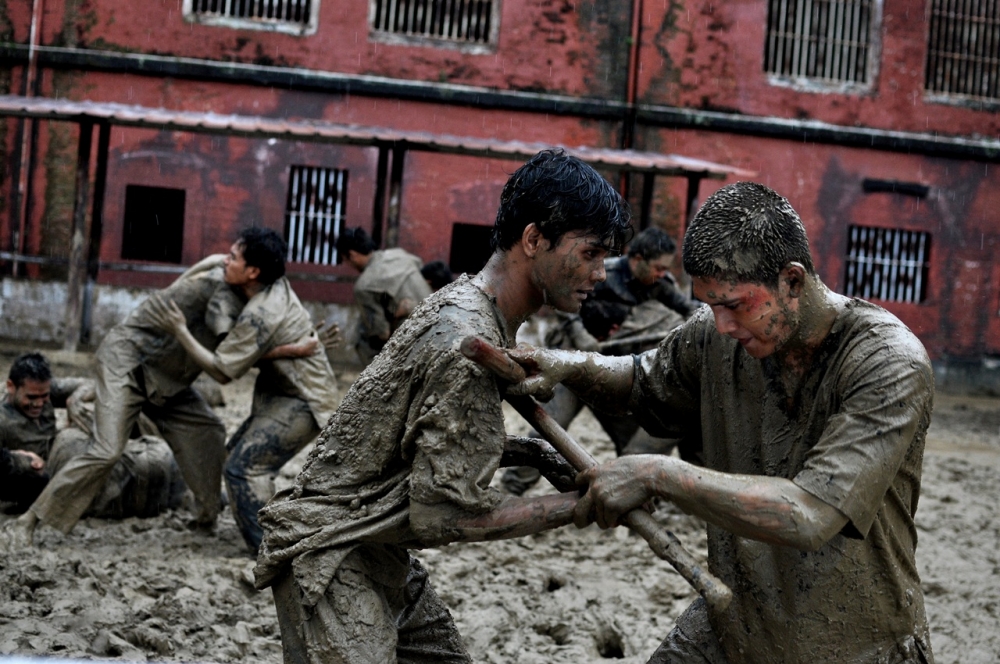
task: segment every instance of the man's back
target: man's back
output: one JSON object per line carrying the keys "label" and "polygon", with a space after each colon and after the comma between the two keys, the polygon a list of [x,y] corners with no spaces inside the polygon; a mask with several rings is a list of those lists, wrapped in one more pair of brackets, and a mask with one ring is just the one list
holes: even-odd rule
{"label": "man's back", "polygon": [[[507,345],[502,323],[489,299],[465,277],[434,294],[418,308],[346,394],[331,423],[327,426],[292,490],[279,493],[260,514],[266,534],[258,564],[258,586],[265,586],[290,558],[309,550],[342,558],[354,543],[370,540],[400,544],[414,543],[415,534],[407,527],[409,500],[426,503],[449,502],[472,512],[487,511],[499,501],[499,494],[488,485],[498,465],[504,441],[502,412],[494,378],[459,354],[456,344],[468,334],[479,334],[499,345]],[[430,466],[426,452],[433,451],[435,459],[447,459],[449,464]]]}

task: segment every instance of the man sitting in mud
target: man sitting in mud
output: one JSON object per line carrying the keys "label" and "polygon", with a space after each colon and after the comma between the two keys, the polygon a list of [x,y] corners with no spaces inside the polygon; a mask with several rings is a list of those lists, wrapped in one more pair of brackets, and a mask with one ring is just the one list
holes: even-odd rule
{"label": "man sitting in mud", "polygon": [[400,248],[376,250],[374,242],[362,228],[348,228],[343,229],[336,242],[338,254],[360,273],[354,287],[354,296],[361,313],[358,338],[355,347],[362,361],[366,364],[380,351],[390,336],[410,314],[414,307],[431,293],[431,288],[421,272],[422,262],[419,257],[413,255]]}
{"label": "man sitting in mud", "polygon": [[311,318],[284,276],[287,245],[277,233],[270,229],[248,228],[241,233],[232,250],[230,261],[238,254],[252,269],[245,274],[253,285],[253,295],[240,313],[232,329],[214,353],[202,345],[189,330],[183,312],[164,297],[155,297],[151,305],[151,320],[162,329],[177,338],[194,362],[219,383],[225,384],[245,374],[254,365],[260,369],[254,388],[251,414],[228,442],[229,455],[226,461],[224,475],[233,514],[246,543],[256,553],[262,536],[256,515],[273,494],[273,481],[280,468],[308,443],[312,442],[333,413],[338,397],[336,379],[323,346],[297,357],[266,359],[272,348],[290,348],[307,345],[315,336]]}
{"label": "man sitting in mud", "polygon": [[[93,381],[85,378],[53,378],[48,360],[40,352],[22,354],[12,363],[7,382],[7,394],[0,406],[0,448],[12,451],[11,463],[0,489],[0,500],[13,503],[15,512],[24,512],[44,489],[49,479],[71,458],[85,452],[92,436],[92,401],[94,396]],[[163,440],[152,435],[129,441],[124,453],[113,469],[102,493],[95,497],[85,513],[102,518],[147,517],[180,506],[186,488],[169,448]],[[57,430],[55,407],[67,408],[69,424],[61,430]]]}
{"label": "man sitting in mud", "polygon": [[[156,298],[149,298],[106,335],[96,353],[94,439],[85,452],[70,459],[51,480],[29,509],[0,533],[0,548],[18,548],[31,545],[36,526],[40,522],[68,533],[97,495],[103,492],[108,476],[122,454],[141,412],[148,416],[172,450],[186,484],[198,501],[192,527],[211,529],[221,506],[221,475],[226,456],[224,424],[191,384],[202,370],[177,339],[160,329],[155,316]],[[261,288],[256,278],[261,268],[246,261],[238,244],[229,256],[213,255],[196,264],[160,293],[163,299],[173,301],[182,312],[190,332],[203,347],[238,357],[247,334],[237,334],[230,340],[225,336],[232,330],[243,307]],[[314,352],[305,347],[275,348],[265,358]]]}
{"label": "man sitting in mud", "polygon": [[617,413],[632,412],[653,432],[699,438],[707,468],[696,467],[674,457],[655,455],[624,456],[580,475],[590,487],[575,513],[580,526],[595,518],[602,528],[616,526],[625,513],[659,496],[708,522],[709,566],[733,591],[734,599],[724,612],[711,611],[699,598],[681,617],[649,662],[849,662],[920,663],[933,661],[920,581],[916,572],[914,515],[919,494],[923,449],[933,401],[933,373],[923,346],[899,320],[878,306],[832,293],[816,275],[803,223],[788,201],[763,185],[743,182],[724,187],[709,198],[693,220],[684,238],[683,259],[697,297],[709,305],[671,333],[655,350],[630,358],[551,350],[513,352],[532,374],[513,391],[543,394],[560,380],[593,407]]}
{"label": "man sitting in mud", "polygon": [[458,345],[467,335],[479,335],[498,346],[510,348],[520,325],[543,304],[574,312],[604,275],[603,259],[609,250],[619,250],[630,232],[628,212],[618,193],[593,168],[559,151],[542,151],[517,170],[504,186],[492,238],[493,254],[484,269],[473,278],[465,275],[424,300],[350,389],[291,488],[278,494],[259,514],[264,536],[256,570],[258,588],[273,587],[286,663],[469,662],[469,658],[450,615],[429,584],[426,571],[408,550],[448,543],[518,537],[568,524],[579,496],[574,492],[531,498],[505,496],[489,486],[506,446],[500,393],[493,374],[462,356]]}

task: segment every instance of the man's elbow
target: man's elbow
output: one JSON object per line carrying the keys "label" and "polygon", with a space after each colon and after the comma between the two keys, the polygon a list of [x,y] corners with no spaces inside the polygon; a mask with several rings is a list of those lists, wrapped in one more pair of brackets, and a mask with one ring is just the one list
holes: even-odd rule
{"label": "man's elbow", "polygon": [[819,512],[812,510],[805,510],[796,521],[790,545],[799,550],[807,552],[813,552],[817,551],[837,535],[847,523],[848,519],[832,508],[828,508],[834,512],[825,511]]}

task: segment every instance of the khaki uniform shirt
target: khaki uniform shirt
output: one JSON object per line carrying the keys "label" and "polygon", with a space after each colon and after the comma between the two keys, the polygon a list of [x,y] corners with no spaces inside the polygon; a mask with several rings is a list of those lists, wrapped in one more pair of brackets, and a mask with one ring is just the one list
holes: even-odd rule
{"label": "khaki uniform shirt", "polygon": [[85,380],[76,378],[60,379],[55,378],[51,380],[50,401],[44,405],[41,415],[36,419],[30,419],[20,411],[6,397],[0,405],[0,447],[13,450],[23,450],[37,453],[42,459],[47,459],[54,439],[57,433],[55,407],[65,407],[66,400]]}
{"label": "khaki uniform shirt", "polygon": [[930,653],[923,597],[914,559],[916,540],[914,516],[918,501],[925,433],[929,423],[933,397],[933,377],[930,362],[921,343],[899,320],[878,306],[852,299],[839,315],[795,393],[787,394],[773,359],[752,359],[734,339],[718,334],[709,307],[672,332],[656,350],[640,355],[631,406],[643,425],[656,435],[688,435],[701,439],[707,467],[726,472],[787,478],[850,518],[846,528],[814,553],[743,538],[715,526],[708,527],[710,569],[732,588],[735,595],[723,624],[712,624],[732,661],[775,662],[898,662],[917,658],[915,647]]}
{"label": "khaki uniform shirt", "polygon": [[311,319],[286,278],[282,277],[250,299],[241,312],[227,335],[219,344],[215,352],[214,365],[223,373],[232,379],[240,377],[256,364],[261,370],[255,385],[255,391],[299,398],[307,402],[318,425],[323,427],[332,415],[336,405],[337,395],[336,378],[324,351],[302,358],[260,361],[263,355],[276,346],[303,342],[313,333],[314,327]]}
{"label": "khaki uniform shirt", "polygon": [[[141,367],[143,386],[147,398],[154,403],[160,403],[191,385],[201,370],[173,335],[163,331],[151,321],[148,301],[142,303],[120,324],[111,329],[100,346],[95,357],[107,372],[124,377]],[[205,259],[187,271],[160,293],[166,299],[173,300],[184,314],[189,329],[196,340],[209,350],[214,350],[223,336],[227,333],[246,301],[223,281],[223,255],[215,255]]]}
{"label": "khaki uniform shirt", "polygon": [[430,295],[430,289],[420,272],[422,265],[421,259],[399,248],[373,251],[369,262],[355,283],[354,292],[356,302],[361,307],[362,325],[365,337],[376,336],[387,338],[400,324],[395,315],[403,300],[410,300],[415,305]]}
{"label": "khaki uniform shirt", "polygon": [[489,484],[499,465],[505,441],[500,395],[493,374],[463,356],[457,347],[463,338],[474,333],[499,346],[509,347],[504,319],[492,300],[465,276],[435,293],[420,305],[353,385],[317,442],[293,488],[278,493],[258,515],[264,534],[255,572],[258,588],[268,587],[290,564],[307,606],[317,603],[344,557],[360,542],[377,542],[407,546],[420,545],[409,525],[410,500],[480,514],[493,509],[502,498]]}

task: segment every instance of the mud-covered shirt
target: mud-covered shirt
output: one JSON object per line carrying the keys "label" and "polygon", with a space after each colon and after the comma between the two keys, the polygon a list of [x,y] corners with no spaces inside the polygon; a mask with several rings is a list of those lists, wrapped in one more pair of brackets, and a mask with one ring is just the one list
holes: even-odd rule
{"label": "mud-covered shirt", "polygon": [[[96,358],[106,372],[121,376],[132,375],[143,387],[147,398],[154,403],[160,403],[190,386],[201,370],[173,335],[163,331],[152,321],[148,299],[128,315],[125,321],[110,330],[98,349]],[[231,327],[246,301],[223,281],[223,255],[213,255],[196,264],[160,293],[165,299],[173,301],[183,313],[190,332],[201,345],[213,351]]]}
{"label": "mud-covered shirt", "polygon": [[356,281],[354,288],[355,300],[361,309],[362,325],[365,336],[387,338],[398,325],[396,313],[405,299],[415,305],[425,299],[430,293],[430,288],[420,272],[422,263],[419,258],[399,248],[373,251],[369,262]]}
{"label": "mud-covered shirt", "polygon": [[928,627],[914,558],[916,543],[914,516],[918,500],[925,435],[932,409],[933,377],[930,362],[921,343],[900,321],[880,307],[858,300],[847,301],[794,393],[787,394],[774,359],[754,360],[734,339],[717,333],[711,311],[707,307],[671,333],[656,350],[640,355],[630,407],[651,434],[700,437],[707,466],[723,472],[786,478],[849,517],[848,525],[815,553],[743,538],[715,526],[708,528],[710,569],[732,588],[735,595],[724,622],[713,626],[733,661],[776,662],[879,662],[918,661],[917,646],[929,653]]}
{"label": "mud-covered shirt", "polygon": [[392,337],[382,352],[354,383],[328,426],[324,430],[292,488],[278,493],[258,515],[264,534],[255,574],[259,588],[267,587],[290,563],[307,604],[312,605],[321,597],[342,559],[360,542],[375,542],[418,547],[419,539],[409,524],[410,502],[451,507],[476,515],[492,510],[502,497],[488,485],[499,466],[505,440],[500,396],[493,375],[461,354],[459,344],[467,335],[479,335],[496,345],[510,347],[503,316],[490,299],[465,276],[426,299]]}
{"label": "mud-covered shirt", "polygon": [[261,360],[262,356],[277,346],[305,342],[314,331],[313,322],[286,278],[282,277],[253,296],[242,309],[228,333],[215,350],[213,361],[216,368],[231,379],[239,378],[255,365],[261,369],[255,384],[255,392],[294,397],[307,402],[318,425],[324,427],[336,407],[337,394],[336,378],[324,351],[306,357],[275,360]]}
{"label": "mud-covered shirt", "polygon": [[56,407],[65,407],[67,398],[87,379],[71,378],[53,378],[50,384],[50,401],[45,404],[39,417],[35,419],[29,418],[20,411],[6,397],[0,404],[0,447],[12,450],[25,450],[37,454],[43,459],[47,459],[57,432],[57,425],[55,411]]}

